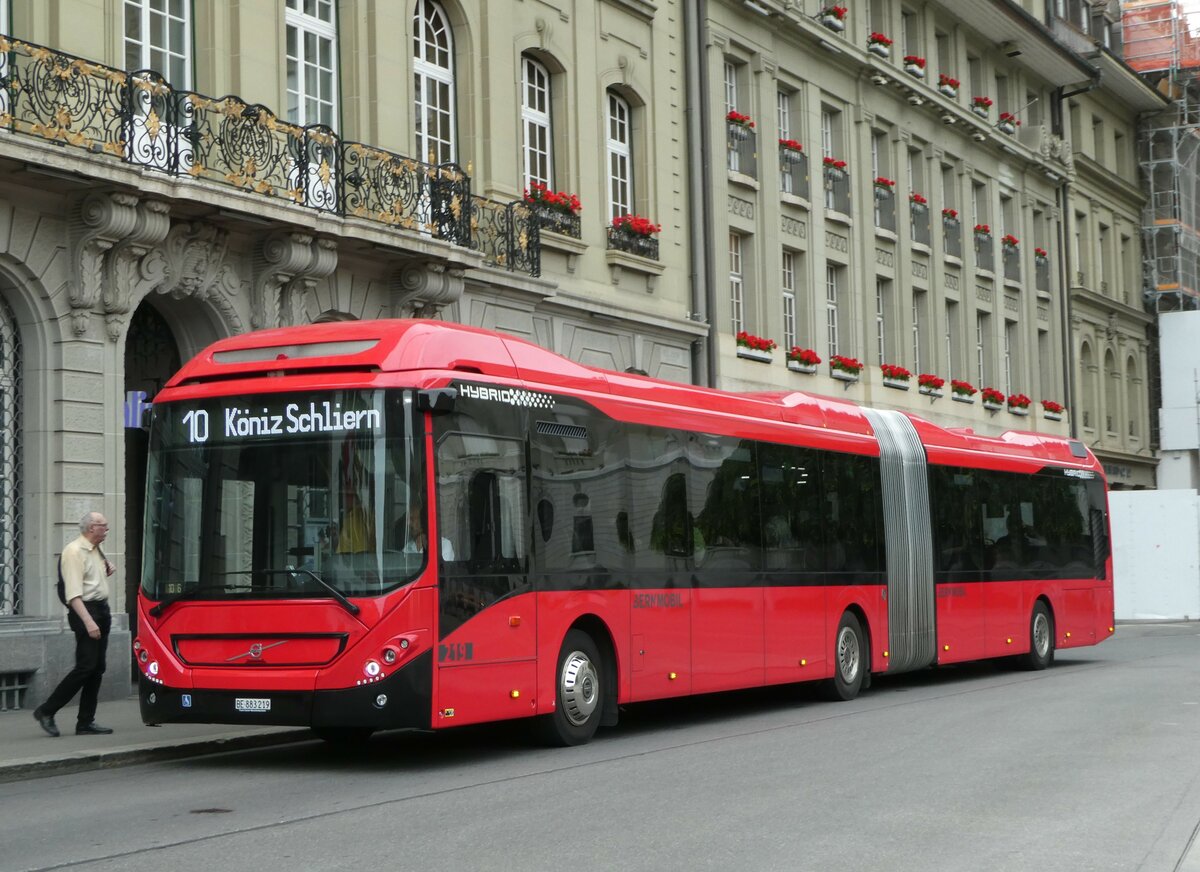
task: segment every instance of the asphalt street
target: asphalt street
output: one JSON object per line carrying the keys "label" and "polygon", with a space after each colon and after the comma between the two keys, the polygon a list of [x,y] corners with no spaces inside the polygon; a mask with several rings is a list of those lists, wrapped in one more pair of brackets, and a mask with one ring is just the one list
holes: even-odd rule
{"label": "asphalt street", "polygon": [[1029,673],[995,662],[884,678],[854,703],[824,703],[810,690],[789,687],[629,707],[620,724],[580,749],[543,749],[530,743],[526,724],[378,735],[362,747],[340,752],[313,741],[0,783],[3,870],[357,870],[675,870],[1200,870],[1200,849],[1188,854],[1200,817],[1200,624],[1124,625],[1102,646],[1063,653],[1050,671]]}

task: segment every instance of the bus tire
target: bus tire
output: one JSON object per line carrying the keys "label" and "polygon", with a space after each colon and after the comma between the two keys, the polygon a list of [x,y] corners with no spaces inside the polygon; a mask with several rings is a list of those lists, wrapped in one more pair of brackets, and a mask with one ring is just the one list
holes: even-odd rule
{"label": "bus tire", "polygon": [[559,746],[571,746],[585,744],[593,737],[603,717],[605,678],[602,673],[603,663],[598,648],[589,634],[573,628],[566,634],[558,657],[555,679],[555,707],[552,713],[543,717],[543,737],[548,744]]}
{"label": "bus tire", "polygon": [[826,696],[832,701],[848,701],[854,699],[863,687],[866,673],[869,668],[868,648],[862,626],[856,615],[848,611],[843,614],[835,636],[833,656],[834,675],[825,685]]}
{"label": "bus tire", "polygon": [[366,727],[312,727],[312,732],[320,739],[330,745],[341,748],[349,748],[367,741],[374,732],[374,728]]}
{"label": "bus tire", "polygon": [[1043,670],[1053,663],[1055,648],[1055,634],[1054,621],[1044,601],[1038,600],[1033,609],[1030,621],[1030,650],[1023,661],[1026,668],[1032,670]]}

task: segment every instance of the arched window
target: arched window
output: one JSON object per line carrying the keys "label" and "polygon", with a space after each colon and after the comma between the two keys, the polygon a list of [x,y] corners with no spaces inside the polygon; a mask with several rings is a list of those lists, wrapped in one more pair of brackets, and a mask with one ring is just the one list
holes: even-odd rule
{"label": "arched window", "polygon": [[523,147],[525,187],[529,188],[536,183],[553,188],[551,109],[551,79],[546,67],[531,57],[525,56],[522,60],[522,81],[521,114],[524,141]]}
{"label": "arched window", "polygon": [[1097,428],[1095,398],[1095,365],[1091,348],[1089,343],[1085,342],[1081,345],[1080,356],[1080,379],[1081,383],[1080,400],[1080,407],[1082,414],[1082,427],[1089,429]]}
{"label": "arched window", "polygon": [[1126,395],[1125,407],[1128,421],[1127,426],[1127,434],[1130,439],[1140,439],[1139,417],[1141,406],[1139,399],[1140,376],[1137,362],[1134,356],[1128,356],[1124,381]]}
{"label": "arched window", "polygon": [[1104,420],[1106,434],[1116,434],[1120,417],[1120,375],[1116,367],[1115,358],[1111,350],[1107,350],[1105,355],[1103,376],[1105,397]]}
{"label": "arched window", "polygon": [[606,150],[607,154],[610,218],[633,213],[632,133],[630,104],[611,90],[608,94]]}
{"label": "arched window", "polygon": [[22,383],[21,345],[15,319],[10,309],[0,300],[0,616],[22,614],[22,557],[21,550],[22,498],[22,462],[20,394]]}
{"label": "arched window", "polygon": [[453,68],[453,40],[449,21],[441,5],[433,0],[417,0],[413,20],[414,43],[413,49],[416,149],[419,159],[437,164],[452,162],[456,159],[455,125],[454,121],[455,87]]}

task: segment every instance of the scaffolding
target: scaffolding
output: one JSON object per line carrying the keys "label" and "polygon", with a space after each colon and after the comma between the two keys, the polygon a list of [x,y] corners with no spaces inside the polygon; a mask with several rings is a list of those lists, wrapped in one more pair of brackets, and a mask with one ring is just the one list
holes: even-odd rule
{"label": "scaffolding", "polygon": [[1166,109],[1144,120],[1139,135],[1138,156],[1148,196],[1143,215],[1144,286],[1147,304],[1158,312],[1200,309],[1200,37],[1193,31],[1193,21],[1182,11],[1179,0],[1127,0],[1123,3],[1122,40],[1125,61],[1171,102]]}

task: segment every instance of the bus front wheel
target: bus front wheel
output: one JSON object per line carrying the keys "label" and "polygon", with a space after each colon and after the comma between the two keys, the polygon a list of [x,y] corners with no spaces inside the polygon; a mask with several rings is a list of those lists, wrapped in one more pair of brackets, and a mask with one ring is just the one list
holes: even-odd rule
{"label": "bus front wheel", "polygon": [[598,727],[604,710],[604,686],[603,665],[598,648],[591,636],[581,630],[573,629],[566,634],[557,661],[554,711],[543,718],[543,736],[550,745],[568,746],[584,744],[592,738]]}
{"label": "bus front wheel", "polygon": [[1047,668],[1053,661],[1055,632],[1053,619],[1045,603],[1039,600],[1035,605],[1030,619],[1030,650],[1024,661],[1024,665],[1030,670],[1041,670]]}
{"label": "bus front wheel", "polygon": [[866,673],[869,668],[868,648],[862,627],[856,615],[849,611],[843,614],[836,633],[833,656],[834,664],[834,677],[828,681],[825,688],[827,697],[835,701],[848,701],[854,699],[863,687]]}

